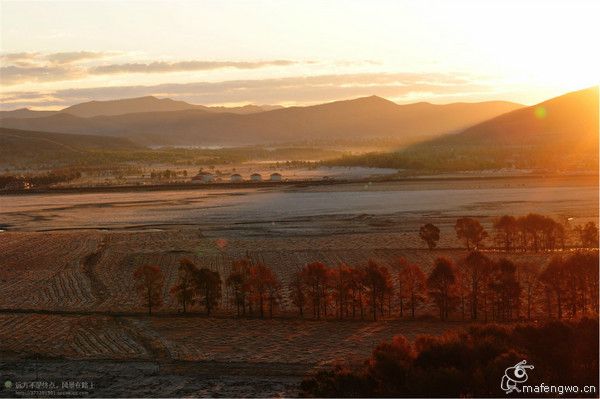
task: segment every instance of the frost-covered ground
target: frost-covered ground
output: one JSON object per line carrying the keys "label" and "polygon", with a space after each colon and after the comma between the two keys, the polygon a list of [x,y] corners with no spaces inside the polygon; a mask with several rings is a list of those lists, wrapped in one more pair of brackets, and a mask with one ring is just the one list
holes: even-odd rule
{"label": "frost-covered ground", "polygon": [[353,217],[373,217],[396,222],[437,218],[454,219],[458,216],[493,217],[504,214],[518,215],[533,212],[544,213],[564,220],[596,219],[598,215],[598,181],[590,178],[552,179],[515,178],[496,180],[451,180],[337,184],[324,186],[253,188],[178,191],[51,194],[0,196],[0,229],[32,231],[61,229],[98,228],[112,229],[138,227],[147,228],[163,228],[171,226],[194,226],[204,230],[235,230],[239,232],[276,233],[328,233],[361,227],[352,221]]}

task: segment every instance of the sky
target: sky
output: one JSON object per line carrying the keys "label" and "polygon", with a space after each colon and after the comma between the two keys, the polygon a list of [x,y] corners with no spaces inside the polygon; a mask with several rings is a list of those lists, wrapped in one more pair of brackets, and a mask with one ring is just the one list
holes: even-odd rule
{"label": "sky", "polygon": [[289,106],[312,104],[377,94],[401,104],[423,101],[439,103],[505,100],[529,105],[574,90],[599,84],[600,78],[600,56],[596,46],[600,33],[600,1],[416,1],[180,1],[43,1],[37,2],[0,0],[0,109],[59,109],[79,102],[154,95],[207,105],[278,104]]}

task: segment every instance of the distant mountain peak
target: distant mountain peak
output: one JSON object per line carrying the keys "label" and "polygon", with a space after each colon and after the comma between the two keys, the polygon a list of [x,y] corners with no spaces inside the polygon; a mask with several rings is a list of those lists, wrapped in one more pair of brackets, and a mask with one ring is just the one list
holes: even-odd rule
{"label": "distant mountain peak", "polygon": [[395,103],[383,97],[376,95],[371,95],[365,97],[357,98],[357,100],[370,101],[376,102],[391,103]]}
{"label": "distant mountain peak", "polygon": [[375,95],[369,95],[371,96],[360,97],[352,99],[337,101],[328,104],[354,104],[363,106],[367,105],[368,106],[381,106],[385,107],[390,106],[397,106],[399,105],[391,101],[382,97]]}

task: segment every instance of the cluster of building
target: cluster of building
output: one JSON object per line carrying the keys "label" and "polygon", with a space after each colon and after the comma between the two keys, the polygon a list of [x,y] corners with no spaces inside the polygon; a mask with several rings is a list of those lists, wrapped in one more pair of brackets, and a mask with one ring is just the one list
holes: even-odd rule
{"label": "cluster of building", "polygon": [[[192,177],[192,183],[211,183],[217,181],[217,175],[207,172],[201,172]],[[256,173],[252,173],[248,181],[253,182],[263,182],[261,181],[279,182],[283,181],[283,176],[279,173],[273,173],[269,176],[268,180],[263,180],[262,174]],[[232,183],[240,183],[246,181],[242,175],[236,173],[229,176],[229,181]]]}
{"label": "cluster of building", "polygon": [[30,182],[23,180],[16,180],[6,184],[4,187],[4,190],[12,190],[10,191],[17,190],[28,190],[32,188],[33,186]]}

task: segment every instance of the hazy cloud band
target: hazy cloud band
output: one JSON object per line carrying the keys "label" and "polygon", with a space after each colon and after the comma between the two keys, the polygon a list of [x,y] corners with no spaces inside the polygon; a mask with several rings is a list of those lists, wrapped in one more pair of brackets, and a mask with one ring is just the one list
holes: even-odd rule
{"label": "hazy cloud band", "polygon": [[151,95],[162,97],[170,97],[200,104],[241,103],[270,104],[292,102],[303,103],[316,102],[371,95],[374,94],[387,97],[399,97],[422,93],[431,96],[449,96],[472,92],[489,91],[489,86],[473,82],[466,77],[443,74],[397,73],[364,73],[362,74],[303,76],[274,79],[236,80],[217,82],[176,83],[147,86],[133,86],[101,87],[59,90],[50,92],[13,92],[2,95],[3,108],[14,108],[42,103],[48,106],[67,106],[84,101],[136,97]]}
{"label": "hazy cloud band", "polygon": [[194,60],[173,62],[159,61],[144,63],[113,63],[97,65],[88,65],[92,61],[104,60],[115,55],[117,53],[82,51],[77,52],[64,52],[45,54],[30,52],[0,54],[0,59],[3,64],[0,68],[0,79],[3,85],[11,85],[34,82],[45,82],[73,80],[95,75],[130,74],[146,74],[197,71],[206,71],[230,68],[234,69],[247,70],[269,67],[283,67],[301,63],[299,61],[285,60],[239,61],[216,61]]}

